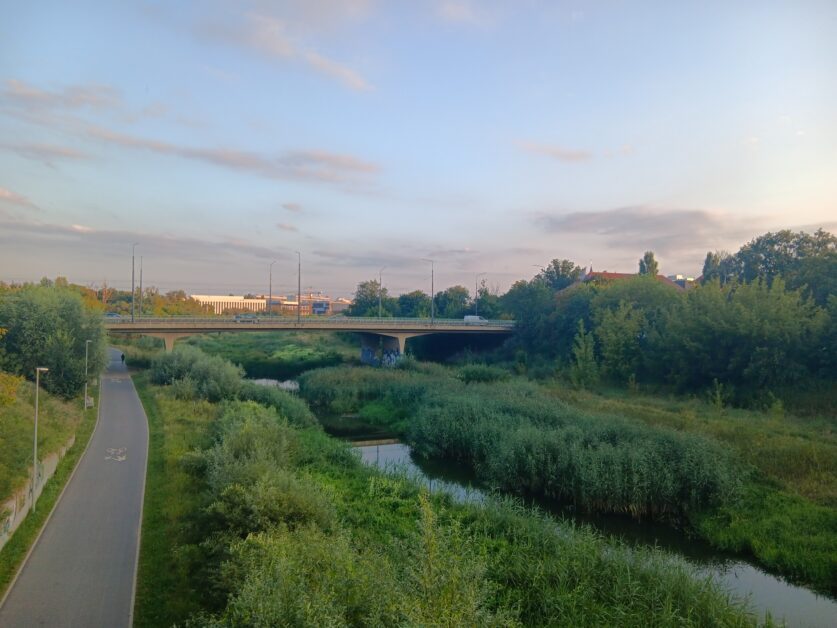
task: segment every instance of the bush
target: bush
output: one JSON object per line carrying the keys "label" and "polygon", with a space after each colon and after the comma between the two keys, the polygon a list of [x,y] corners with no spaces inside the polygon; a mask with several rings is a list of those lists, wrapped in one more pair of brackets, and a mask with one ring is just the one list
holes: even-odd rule
{"label": "bush", "polygon": [[477,382],[484,383],[499,381],[508,378],[508,372],[498,367],[479,364],[471,364],[460,368],[456,377],[466,384]]}

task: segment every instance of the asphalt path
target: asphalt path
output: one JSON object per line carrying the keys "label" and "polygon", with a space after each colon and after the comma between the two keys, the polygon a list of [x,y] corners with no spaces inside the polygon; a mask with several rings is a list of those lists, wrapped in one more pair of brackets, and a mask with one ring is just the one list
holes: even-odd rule
{"label": "asphalt path", "polygon": [[118,351],[111,349],[109,366],[102,376],[99,421],[89,446],[77,469],[0,610],[0,626],[7,628],[42,626],[79,627],[114,627],[129,626],[131,621],[148,443],[147,420],[139,398]]}

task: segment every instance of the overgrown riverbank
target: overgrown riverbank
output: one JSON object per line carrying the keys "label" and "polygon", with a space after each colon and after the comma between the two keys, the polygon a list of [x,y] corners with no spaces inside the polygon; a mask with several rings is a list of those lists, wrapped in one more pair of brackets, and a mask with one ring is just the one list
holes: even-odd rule
{"label": "overgrown riverbank", "polygon": [[[433,365],[407,363],[406,368],[389,371],[341,368],[312,371],[301,377],[301,392],[318,411],[328,414],[351,413],[402,434],[417,452],[429,457],[452,459],[468,465],[483,482],[507,492],[539,495],[593,511],[626,513],[637,518],[651,516],[688,528],[718,547],[750,554],[770,569],[821,590],[836,591],[837,558],[832,550],[837,540],[837,513],[825,495],[819,504],[800,493],[787,492],[766,470],[771,461],[756,465],[731,444],[737,427],[756,420],[754,413],[739,413],[722,428],[688,430],[672,422],[644,421],[612,404],[605,410],[564,402],[550,389],[508,377],[503,371],[489,367],[465,367],[456,371]],[[787,468],[787,482],[808,456]],[[762,437],[760,445],[766,457],[772,450]],[[760,426],[740,429],[770,433],[771,429]],[[824,447],[812,452],[814,458],[832,451]]]}
{"label": "overgrown riverbank", "polygon": [[[350,448],[295,417],[284,416],[278,402],[269,407],[250,401],[210,403],[200,397],[213,387],[176,383],[212,371],[198,360],[168,386],[158,386],[138,377],[138,387],[153,427],[137,606],[137,625],[159,625],[190,620],[191,625],[511,625],[752,625],[756,621],[709,582],[695,578],[687,564],[656,551],[634,550],[604,540],[593,533],[527,510],[501,499],[482,506],[459,505],[440,495],[427,496],[409,479],[384,475],[361,464]],[[163,358],[150,375],[158,379],[165,362],[177,360],[176,356]]]}

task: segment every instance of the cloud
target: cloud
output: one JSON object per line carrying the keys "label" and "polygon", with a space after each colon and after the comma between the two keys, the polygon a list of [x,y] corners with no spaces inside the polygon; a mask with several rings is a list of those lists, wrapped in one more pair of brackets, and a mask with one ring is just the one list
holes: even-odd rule
{"label": "cloud", "polygon": [[132,136],[90,126],[87,133],[92,137],[115,145],[198,161],[233,170],[247,172],[271,179],[338,183],[356,181],[359,175],[376,174],[380,169],[378,165],[349,155],[313,150],[294,150],[270,157],[251,152],[228,148],[196,148],[177,145],[167,142]]}
{"label": "cloud", "polygon": [[291,232],[297,232],[298,230],[296,226],[286,223],[277,223],[277,228],[284,231]]}
{"label": "cloud", "polygon": [[341,63],[307,47],[300,47],[288,33],[288,24],[284,20],[260,13],[250,12],[245,15],[243,22],[235,23],[214,24],[203,29],[204,35],[217,41],[251,50],[271,61],[288,62],[300,62],[319,73],[336,80],[352,90],[359,91],[370,91],[374,87],[356,71]]}
{"label": "cloud", "polygon": [[607,248],[642,252],[649,249],[664,255],[670,255],[678,259],[689,259],[709,248],[722,248],[740,241],[764,226],[764,220],[757,217],[744,218],[721,212],[693,209],[660,208],[647,206],[631,206],[596,212],[576,212],[560,215],[541,213],[534,216],[533,221],[540,228],[552,234],[572,234],[576,237],[593,236],[604,238]]}
{"label": "cloud", "polygon": [[13,152],[24,158],[39,161],[53,168],[55,160],[82,160],[90,158],[87,154],[68,147],[43,144],[0,144],[0,148]]}
{"label": "cloud", "polygon": [[287,202],[282,204],[282,207],[288,211],[296,213],[299,213],[303,211],[302,205],[298,203],[292,202]]}
{"label": "cloud", "polygon": [[559,161],[570,163],[590,160],[594,156],[591,152],[579,149],[573,149],[550,145],[535,143],[527,141],[518,141],[518,146],[524,150],[531,153],[540,154],[548,156]]}
{"label": "cloud", "polygon": [[8,79],[1,97],[3,101],[28,108],[67,109],[92,109],[96,110],[120,108],[123,104],[120,92],[111,86],[97,84],[71,85],[56,91],[48,91],[37,88],[20,80]]}
{"label": "cloud", "polygon": [[482,9],[482,7],[478,10],[471,2],[460,0],[455,1],[449,0],[438,4],[436,8],[436,15],[445,22],[469,25],[483,27],[489,25],[493,21],[487,12]]}
{"label": "cloud", "polygon": [[14,192],[4,187],[0,186],[0,203],[19,208],[36,209],[40,209],[40,208],[24,196]]}

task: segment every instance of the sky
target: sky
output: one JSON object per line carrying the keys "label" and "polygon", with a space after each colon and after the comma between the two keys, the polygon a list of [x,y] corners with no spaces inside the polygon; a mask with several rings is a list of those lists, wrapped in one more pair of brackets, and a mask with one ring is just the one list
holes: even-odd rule
{"label": "sky", "polygon": [[21,281],[61,275],[83,285],[131,288],[131,253],[142,259],[144,285],[207,294],[268,293],[272,267],[273,294],[294,293],[300,259],[302,289],[349,297],[359,282],[380,277],[391,295],[430,287],[432,265],[436,290],[483,281],[500,292],[558,257],[598,270],[634,272],[644,251],[654,250],[663,274],[699,275],[707,250],[735,250],[759,234],[780,229],[837,231],[837,2],[812,0],[699,2],[402,0],[28,2],[0,1],[0,280]]}

